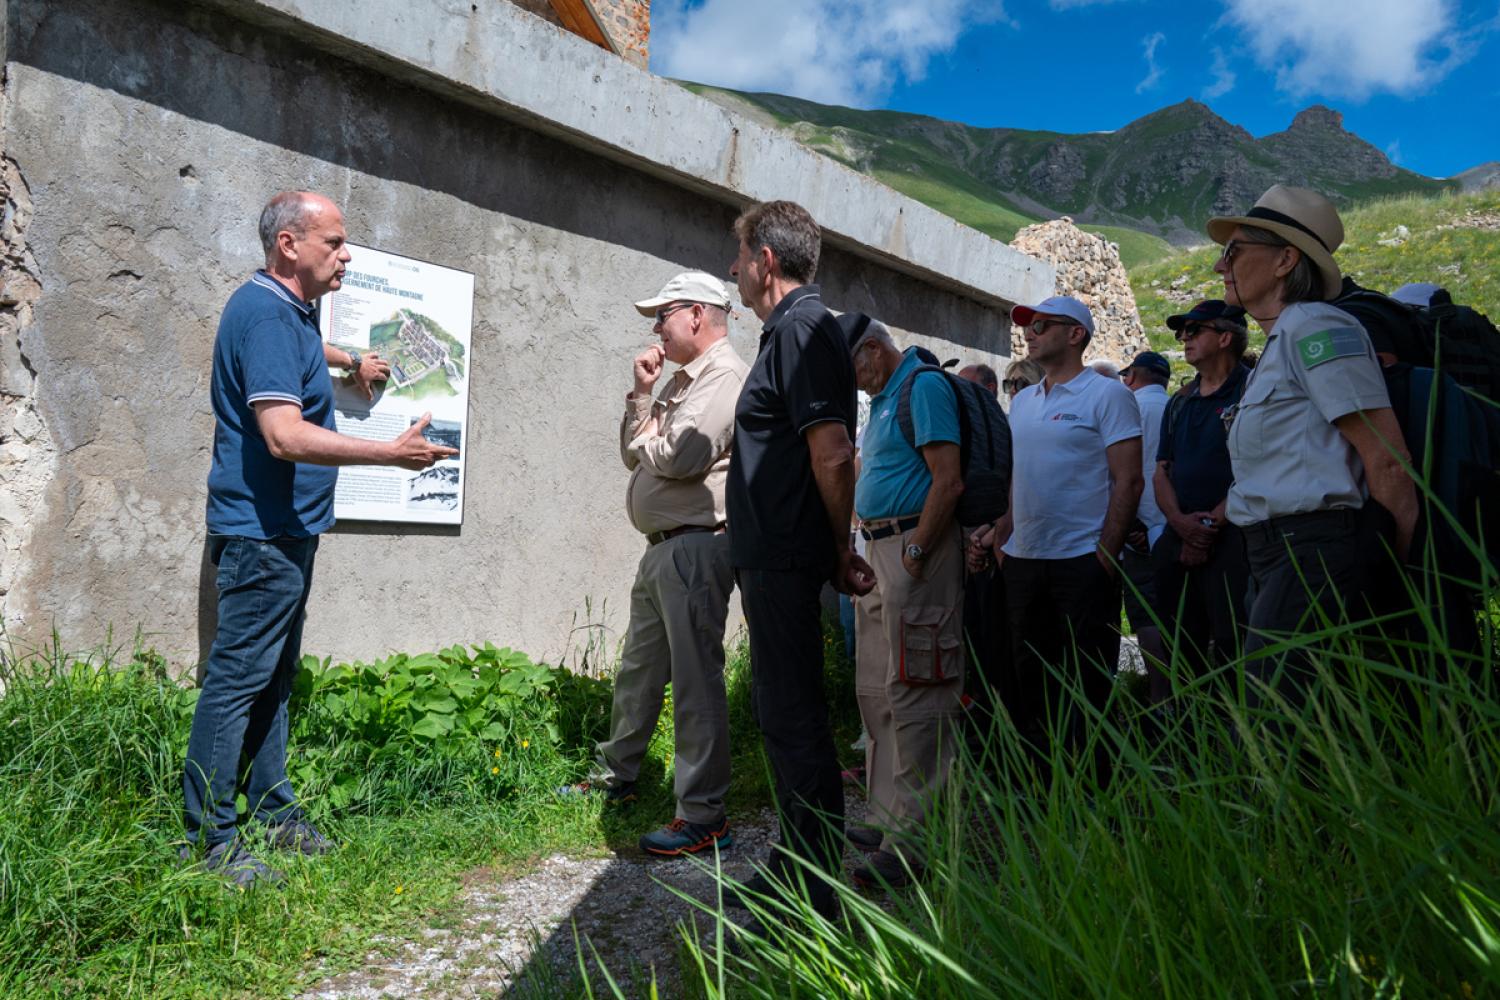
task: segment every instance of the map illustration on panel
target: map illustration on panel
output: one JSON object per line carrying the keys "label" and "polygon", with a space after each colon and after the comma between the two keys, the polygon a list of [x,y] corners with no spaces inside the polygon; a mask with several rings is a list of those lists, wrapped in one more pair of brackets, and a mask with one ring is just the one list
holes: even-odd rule
{"label": "map illustration on panel", "polygon": [[401,308],[384,321],[370,325],[369,347],[391,363],[391,375],[386,391],[408,399],[457,396],[464,382],[464,345],[429,317],[412,309]]}

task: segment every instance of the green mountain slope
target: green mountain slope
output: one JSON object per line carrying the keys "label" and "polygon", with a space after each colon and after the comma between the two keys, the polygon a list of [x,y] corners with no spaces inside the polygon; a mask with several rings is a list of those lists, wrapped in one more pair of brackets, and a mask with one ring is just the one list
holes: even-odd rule
{"label": "green mountain slope", "polygon": [[1083,227],[1118,242],[1128,268],[1170,255],[1173,246],[1200,243],[1203,218],[1245,209],[1271,184],[1281,182],[1316,188],[1343,204],[1403,193],[1434,194],[1456,186],[1397,168],[1375,147],[1343,129],[1339,113],[1316,105],[1298,114],[1287,130],[1259,139],[1191,100],[1156,111],[1114,132],[1081,134],[981,128],[900,112],[835,107],[775,94],[748,94],[685,83],[704,96],[793,133],[802,143],[1001,240],[1010,240],[1018,227],[1067,214]]}
{"label": "green mountain slope", "polygon": [[[1500,188],[1470,194],[1429,197],[1412,195],[1376,200],[1342,213],[1347,239],[1335,256],[1342,269],[1362,285],[1389,293],[1407,282],[1428,281],[1447,287],[1456,302],[1470,305],[1493,318],[1500,316]],[[1179,346],[1164,325],[1166,316],[1185,311],[1197,300],[1223,297],[1222,282],[1212,269],[1219,247],[1209,246],[1189,251],[1176,258],[1131,269],[1131,280],[1144,330],[1156,350],[1175,350]],[[1264,335],[1252,325],[1252,348],[1264,344]]]}

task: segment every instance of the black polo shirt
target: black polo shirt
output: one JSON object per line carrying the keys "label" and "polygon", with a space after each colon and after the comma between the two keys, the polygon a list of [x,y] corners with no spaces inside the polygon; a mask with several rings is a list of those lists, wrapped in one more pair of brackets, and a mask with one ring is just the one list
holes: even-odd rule
{"label": "black polo shirt", "polygon": [[1171,399],[1164,413],[1157,460],[1172,462],[1169,479],[1177,496],[1180,509],[1185,512],[1211,510],[1226,497],[1233,481],[1233,473],[1227,447],[1227,431],[1223,422],[1223,412],[1240,401],[1250,369],[1238,364],[1223,385],[1209,396],[1199,396],[1197,380],[1181,391],[1181,399]]}
{"label": "black polo shirt", "polygon": [[816,285],[803,285],[786,294],[765,322],[756,358],[750,368],[736,407],[734,440],[726,492],[726,509],[732,566],[743,569],[808,570],[831,572],[835,562],[835,548],[829,518],[813,475],[805,432],[816,423],[835,420],[844,423],[852,441],[856,425],[856,386],[851,356],[839,325],[823,303]]}

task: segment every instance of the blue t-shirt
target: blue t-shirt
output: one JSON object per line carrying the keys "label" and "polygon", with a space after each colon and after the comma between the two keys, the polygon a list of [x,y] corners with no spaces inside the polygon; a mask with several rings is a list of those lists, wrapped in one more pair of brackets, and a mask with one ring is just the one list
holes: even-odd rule
{"label": "blue t-shirt", "polygon": [[304,420],[334,430],[333,390],[312,304],[300,302],[281,284],[261,270],[231,296],[222,315],[214,346],[211,399],[216,421],[212,464],[208,483],[207,526],[210,533],[243,536],[264,540],[283,536],[306,537],[325,532],[333,523],[333,495],[338,471],[335,467],[296,463],[273,457],[261,435],[252,404],[260,400],[283,400],[300,404]]}
{"label": "blue t-shirt", "polygon": [[960,431],[956,397],[944,374],[931,372],[917,376],[911,391],[911,411],[916,448],[907,442],[896,415],[902,387],[921,363],[914,348],[909,348],[882,390],[871,399],[870,419],[864,431],[860,455],[860,475],[856,486],[855,509],[861,518],[870,520],[919,514],[933,482],[929,468],[917,448],[936,442],[960,443]]}

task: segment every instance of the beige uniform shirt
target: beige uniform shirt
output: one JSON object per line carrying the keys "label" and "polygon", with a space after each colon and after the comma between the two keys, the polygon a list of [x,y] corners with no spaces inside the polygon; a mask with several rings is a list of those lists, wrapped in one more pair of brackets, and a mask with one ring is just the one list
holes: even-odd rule
{"label": "beige uniform shirt", "polygon": [[1260,361],[1250,374],[1229,430],[1227,443],[1235,479],[1228,497],[1226,515],[1231,522],[1243,527],[1275,517],[1308,512],[1362,507],[1366,494],[1363,466],[1355,449],[1332,422],[1353,412],[1391,406],[1382,373],[1365,330],[1354,317],[1326,303],[1303,302],[1288,306],[1275,323]]}
{"label": "beige uniform shirt", "polygon": [[735,407],[748,370],[725,338],[675,373],[655,397],[628,397],[620,429],[621,453],[625,466],[633,472],[627,491],[627,512],[633,525],[644,535],[690,525],[712,527],[725,521],[725,483],[729,466]]}

